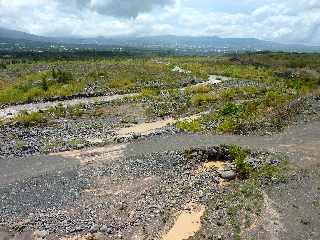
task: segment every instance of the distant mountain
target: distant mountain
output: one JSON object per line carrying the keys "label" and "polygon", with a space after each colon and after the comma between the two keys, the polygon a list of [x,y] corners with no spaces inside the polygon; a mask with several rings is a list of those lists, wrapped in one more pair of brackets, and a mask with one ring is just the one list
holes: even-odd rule
{"label": "distant mountain", "polygon": [[265,41],[253,38],[224,38],[213,36],[201,36],[197,37],[168,35],[164,36],[130,37],[115,37],[107,38],[103,37],[91,38],[51,37],[44,37],[30,34],[18,31],[0,28],[0,44],[2,40],[5,44],[9,41],[14,42],[14,45],[19,45],[19,42],[23,43],[23,49],[27,49],[27,46],[35,46],[38,44],[42,46],[47,45],[52,47],[52,45],[68,45],[68,47],[77,48],[92,48],[101,49],[104,47],[108,48],[117,46],[118,47],[149,48],[147,49],[169,49],[183,53],[197,53],[204,54],[212,52],[218,52],[251,51],[264,51],[315,52],[320,52],[320,47],[316,47],[296,44],[283,44],[269,41]]}
{"label": "distant mountain", "polygon": [[52,39],[35,35],[26,33],[24,32],[2,28],[0,26],[0,38],[11,39],[21,40],[38,41],[45,41],[49,42],[53,40]]}

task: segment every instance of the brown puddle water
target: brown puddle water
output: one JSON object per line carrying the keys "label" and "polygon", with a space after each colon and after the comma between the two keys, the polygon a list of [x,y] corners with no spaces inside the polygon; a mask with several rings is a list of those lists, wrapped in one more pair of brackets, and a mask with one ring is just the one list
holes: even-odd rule
{"label": "brown puddle water", "polygon": [[183,240],[195,235],[195,233],[199,231],[201,227],[201,218],[203,215],[205,211],[205,207],[201,205],[197,205],[190,203],[185,208],[189,210],[186,210],[182,211],[177,218],[175,223],[168,233],[165,234],[162,238],[162,240]]}
{"label": "brown puddle water", "polygon": [[198,114],[183,118],[178,119],[170,118],[164,119],[157,121],[154,122],[137,124],[130,127],[122,128],[116,131],[116,134],[122,137],[127,136],[131,134],[137,134],[146,135],[151,133],[156,130],[160,129],[167,126],[168,125],[174,124],[179,121],[192,121],[197,119],[201,117],[204,113],[200,114]]}
{"label": "brown puddle water", "polygon": [[68,158],[75,158],[80,160],[81,165],[86,165],[95,162],[115,161],[119,159],[124,156],[124,151],[126,148],[126,144],[121,144],[117,145],[102,147],[89,149],[79,150],[55,153],[48,154],[51,156],[58,156]]}

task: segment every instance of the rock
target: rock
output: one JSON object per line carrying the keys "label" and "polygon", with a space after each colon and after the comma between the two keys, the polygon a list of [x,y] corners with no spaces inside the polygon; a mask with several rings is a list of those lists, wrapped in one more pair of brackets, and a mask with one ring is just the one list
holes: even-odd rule
{"label": "rock", "polygon": [[257,170],[260,166],[261,165],[261,161],[257,159],[250,157],[249,157],[245,159],[245,163],[249,164],[250,166],[253,170]]}
{"label": "rock", "polygon": [[100,225],[95,224],[93,225],[92,226],[89,231],[92,233],[94,233],[98,232],[100,227],[98,226]]}
{"label": "rock", "polygon": [[41,230],[36,230],[33,234],[33,238],[38,239],[43,239],[49,235],[49,232],[44,230],[40,231]]}
{"label": "rock", "polygon": [[232,170],[228,170],[230,171],[221,171],[220,173],[220,177],[227,180],[231,180],[236,178],[236,173]]}
{"label": "rock", "polygon": [[98,232],[94,234],[95,239],[98,240],[105,240],[106,239],[103,233],[99,232]]}
{"label": "rock", "polygon": [[133,133],[132,136],[133,139],[137,139],[141,138],[141,134],[139,133]]}
{"label": "rock", "polygon": [[311,223],[309,219],[303,218],[303,220],[302,218],[300,222],[304,225],[309,225]]}
{"label": "rock", "polygon": [[108,234],[112,234],[113,230],[114,229],[110,226],[104,225],[100,228],[101,232],[106,232]]}

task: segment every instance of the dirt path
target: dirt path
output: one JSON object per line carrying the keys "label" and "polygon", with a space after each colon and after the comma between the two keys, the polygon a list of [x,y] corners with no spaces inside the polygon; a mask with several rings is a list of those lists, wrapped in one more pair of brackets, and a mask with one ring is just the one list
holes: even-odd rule
{"label": "dirt path", "polygon": [[[281,228],[272,234],[273,239],[318,239],[319,233],[319,212],[316,207],[319,199],[319,185],[314,185],[320,178],[319,173],[309,171],[319,166],[320,152],[320,122],[312,122],[305,125],[299,125],[288,128],[285,132],[272,136],[231,136],[183,134],[164,136],[154,136],[138,142],[67,152],[45,156],[0,160],[0,226],[9,227],[23,227],[23,235],[16,235],[22,239],[31,239],[35,229],[42,230],[47,239],[57,239],[66,235],[82,235],[88,232],[101,232],[106,239],[166,239],[163,231],[169,224],[168,220],[179,211],[183,217],[185,206],[191,202],[201,203],[204,198],[214,197],[216,176],[212,172],[199,171],[199,166],[192,166],[182,161],[181,157],[177,152],[189,147],[200,146],[208,146],[233,143],[256,149],[274,150],[288,153],[290,161],[304,169],[302,174],[288,183],[274,188],[266,189],[267,199],[266,206],[269,210],[269,215],[276,216]],[[258,229],[250,234],[260,239],[269,239],[265,229]],[[200,227],[196,224],[192,233],[180,232],[179,228],[171,230],[182,236],[190,235]],[[198,218],[203,213],[201,209],[195,212],[193,224],[198,222]],[[0,238],[11,234],[0,230]],[[300,211],[294,211],[297,205]]]}

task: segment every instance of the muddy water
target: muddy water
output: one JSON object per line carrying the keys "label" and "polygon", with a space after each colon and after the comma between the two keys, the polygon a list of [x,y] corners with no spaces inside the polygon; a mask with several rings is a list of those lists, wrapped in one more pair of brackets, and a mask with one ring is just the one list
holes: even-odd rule
{"label": "muddy water", "polygon": [[197,205],[189,203],[186,207],[187,210],[182,211],[177,218],[173,226],[162,238],[162,240],[184,240],[195,235],[196,231],[197,233],[201,227],[201,218],[203,215],[205,211],[205,207],[200,205]]}
{"label": "muddy water", "polygon": [[160,120],[153,122],[137,124],[129,127],[123,128],[116,130],[116,134],[121,137],[125,137],[134,134],[144,135],[148,135],[154,132],[159,129],[166,127],[166,126],[174,124],[179,121],[192,121],[197,119],[201,117],[201,116],[206,113],[200,113],[202,114],[198,114],[183,118],[178,119],[170,118]]}
{"label": "muddy water", "polygon": [[94,163],[97,163],[105,161],[109,161],[109,162],[118,160],[124,157],[124,150],[127,146],[124,144],[118,144],[120,145],[115,145],[97,148],[78,150],[65,152],[55,153],[49,154],[49,156],[57,156],[65,158],[76,159],[80,160],[79,161],[82,166]]}
{"label": "muddy water", "polygon": [[0,118],[11,118],[18,114],[21,111],[35,112],[36,111],[49,109],[50,107],[54,107],[60,105],[65,106],[63,107],[74,106],[80,104],[94,104],[110,102],[116,100],[125,99],[123,98],[137,96],[137,94],[123,94],[125,95],[120,95],[104,96],[98,97],[80,98],[68,100],[61,101],[43,102],[26,104],[11,106],[1,109],[0,110]]}

